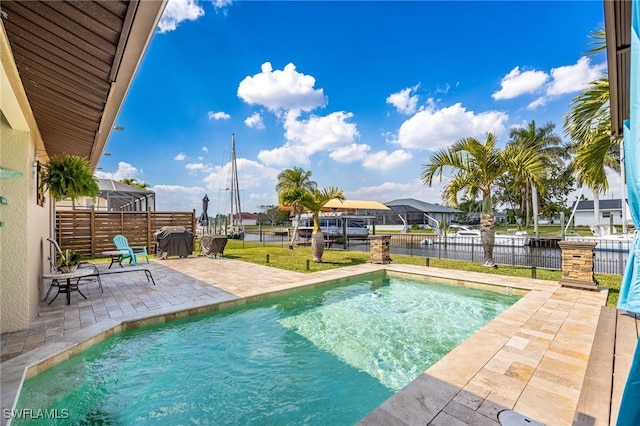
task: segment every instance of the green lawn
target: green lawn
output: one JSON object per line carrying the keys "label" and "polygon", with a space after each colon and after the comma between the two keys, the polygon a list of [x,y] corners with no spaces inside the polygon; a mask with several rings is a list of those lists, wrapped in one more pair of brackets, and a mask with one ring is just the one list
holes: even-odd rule
{"label": "green lawn", "polygon": [[[316,263],[312,261],[311,247],[297,246],[292,250],[281,244],[267,245],[257,242],[250,242],[234,240],[229,240],[224,251],[224,257],[291,271],[304,272],[314,272],[348,266],[369,263],[370,254],[365,252],[334,250],[325,250],[322,263]],[[520,277],[531,277],[531,268],[506,266],[500,266],[495,269],[488,269],[480,264],[471,262],[439,259],[430,259],[430,266],[443,268]],[[610,289],[607,306],[616,307],[621,281],[621,275],[595,274],[599,284]],[[416,256],[398,255],[391,255],[394,263],[402,264],[425,265],[425,258]],[[543,280],[559,281],[561,277],[561,271],[551,271],[538,269],[536,277]]]}

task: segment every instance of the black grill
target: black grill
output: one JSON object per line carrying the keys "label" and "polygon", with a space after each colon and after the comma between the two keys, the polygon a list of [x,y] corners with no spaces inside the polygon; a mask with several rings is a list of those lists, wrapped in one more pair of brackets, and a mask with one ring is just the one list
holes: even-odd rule
{"label": "black grill", "polygon": [[163,227],[161,230],[154,233],[155,247],[155,254],[162,259],[166,259],[169,256],[187,257],[193,253],[194,245],[194,234],[181,226],[175,226],[171,227]]}

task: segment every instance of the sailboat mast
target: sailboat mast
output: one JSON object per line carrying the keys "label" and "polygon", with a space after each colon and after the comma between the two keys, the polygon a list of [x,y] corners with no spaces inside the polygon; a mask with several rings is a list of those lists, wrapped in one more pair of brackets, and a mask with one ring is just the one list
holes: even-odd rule
{"label": "sailboat mast", "polygon": [[236,157],[235,142],[235,136],[236,135],[232,134],[232,144],[231,165],[232,169],[231,202],[231,220],[233,226],[234,209],[233,211],[234,202],[237,209],[235,213],[237,214],[237,223],[239,228],[242,229],[242,221],[241,212],[240,195],[238,174]]}

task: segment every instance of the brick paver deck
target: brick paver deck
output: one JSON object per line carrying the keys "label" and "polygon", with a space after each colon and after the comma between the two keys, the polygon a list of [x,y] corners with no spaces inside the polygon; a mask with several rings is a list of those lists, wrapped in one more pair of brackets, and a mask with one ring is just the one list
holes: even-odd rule
{"label": "brick paver deck", "polygon": [[124,321],[135,321],[144,325],[150,316],[166,320],[219,303],[240,303],[267,297],[270,293],[384,269],[396,273],[425,274],[454,282],[469,281],[478,286],[489,285],[526,292],[522,299],[437,363],[361,421],[362,425],[414,425],[418,424],[449,425],[497,425],[497,413],[502,409],[513,409],[551,425],[570,425],[573,418],[581,388],[601,306],[606,302],[606,293],[564,288],[553,282],[405,265],[380,265],[368,264],[309,274],[290,272],[228,259],[186,258],[152,261],[149,266],[157,285],[148,284],[143,274],[117,274],[103,277],[104,293],[100,293],[96,283],[82,286],[88,300],[73,292],[71,304],[67,306],[59,296],[50,306],[42,302],[39,315],[29,330],[2,334],[2,362],[0,366],[2,399],[1,410],[11,408],[26,371],[32,375],[75,353],[94,341],[93,336],[105,337],[105,330],[112,330]]}

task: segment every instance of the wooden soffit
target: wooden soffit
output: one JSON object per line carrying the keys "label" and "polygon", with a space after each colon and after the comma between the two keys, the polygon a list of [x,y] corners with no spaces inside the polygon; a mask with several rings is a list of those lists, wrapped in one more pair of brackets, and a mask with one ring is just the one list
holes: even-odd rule
{"label": "wooden soffit", "polygon": [[48,156],[67,153],[87,158],[93,167],[98,163],[132,80],[164,9],[167,0],[124,1],[120,0],[80,1],[28,1],[2,0],[0,7],[3,24],[25,92]]}

